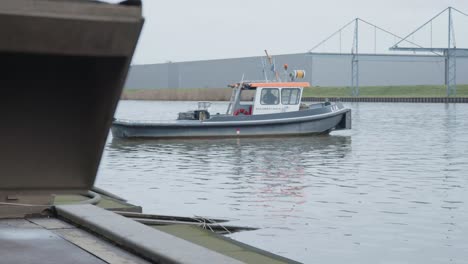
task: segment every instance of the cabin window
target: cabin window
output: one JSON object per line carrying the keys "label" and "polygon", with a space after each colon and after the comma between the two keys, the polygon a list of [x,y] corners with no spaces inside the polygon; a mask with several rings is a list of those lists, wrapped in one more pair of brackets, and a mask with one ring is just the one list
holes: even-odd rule
{"label": "cabin window", "polygon": [[261,92],[261,104],[264,105],[275,105],[279,104],[279,89],[277,88],[263,88]]}
{"label": "cabin window", "polygon": [[283,105],[295,105],[299,104],[300,94],[300,89],[296,88],[283,88],[281,94],[281,101]]}

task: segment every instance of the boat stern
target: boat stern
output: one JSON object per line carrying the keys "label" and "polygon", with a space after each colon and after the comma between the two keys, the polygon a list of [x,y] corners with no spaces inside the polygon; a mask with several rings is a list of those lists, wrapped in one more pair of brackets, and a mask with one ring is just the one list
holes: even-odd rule
{"label": "boat stern", "polygon": [[351,109],[347,109],[347,111],[346,112],[342,114],[342,118],[340,122],[337,125],[334,130],[342,130],[351,129],[352,127]]}

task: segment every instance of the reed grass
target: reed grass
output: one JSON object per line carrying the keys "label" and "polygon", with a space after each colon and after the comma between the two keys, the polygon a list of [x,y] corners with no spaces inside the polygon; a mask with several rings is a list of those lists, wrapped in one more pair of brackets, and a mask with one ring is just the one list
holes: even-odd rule
{"label": "reed grass", "polygon": [[[232,90],[231,88],[195,88],[191,89],[128,89],[124,90],[121,99],[126,100],[161,100],[184,101],[229,101]],[[414,97],[446,97],[446,90],[445,86],[426,85],[419,85],[417,86],[370,86],[360,87],[360,97],[399,97],[403,98]],[[329,97],[351,97],[351,87],[310,87],[304,89],[303,97],[318,97],[322,98]],[[468,97],[468,85],[457,85],[457,97]],[[242,96],[242,100],[247,101],[252,100],[255,91],[245,91]]]}
{"label": "reed grass", "polygon": [[[192,89],[132,89],[124,90],[121,99],[124,100],[160,100],[183,101],[229,101],[232,92],[231,88],[196,88]],[[254,95],[253,91],[242,92],[242,100],[248,101],[252,99]]]}
{"label": "reed grass", "polygon": [[[360,97],[398,97],[402,98],[417,97],[446,97],[446,86],[428,85],[417,85],[415,86],[368,86],[360,87]],[[312,87],[304,89],[303,97],[350,97],[352,94],[352,89],[349,87]],[[457,85],[457,97],[468,97],[468,85]]]}

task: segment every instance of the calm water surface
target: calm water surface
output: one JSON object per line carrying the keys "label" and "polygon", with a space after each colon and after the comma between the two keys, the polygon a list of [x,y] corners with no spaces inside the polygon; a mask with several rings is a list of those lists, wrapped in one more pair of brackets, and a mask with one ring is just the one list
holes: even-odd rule
{"label": "calm water surface", "polygon": [[[250,139],[182,140],[159,141],[155,140],[136,140],[128,141],[109,138],[97,180],[98,186],[127,198],[130,202],[143,206],[146,213],[223,217],[233,219],[232,224],[260,227],[258,231],[233,234],[232,238],[304,263],[468,263],[468,104],[424,104],[356,103],[346,105],[353,109],[353,130],[337,131],[328,136]],[[166,120],[175,119],[177,112],[196,108],[196,102],[153,102],[121,101],[117,114],[117,118],[147,120]],[[227,104],[217,102],[213,107],[213,112],[223,112]]]}

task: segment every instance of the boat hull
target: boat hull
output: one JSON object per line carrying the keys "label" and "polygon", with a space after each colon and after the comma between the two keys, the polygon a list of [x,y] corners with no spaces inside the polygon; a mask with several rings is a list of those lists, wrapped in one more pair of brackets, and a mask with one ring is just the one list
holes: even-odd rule
{"label": "boat hull", "polygon": [[180,121],[161,123],[141,123],[121,121],[114,121],[112,128],[112,133],[115,138],[182,138],[245,137],[268,136],[288,136],[295,135],[326,134],[333,130],[347,129],[351,129],[351,110],[342,107],[329,107],[307,111],[297,111],[297,113],[288,113],[264,115],[235,117],[227,116],[215,117],[209,120],[203,121],[194,120],[192,121]]}

